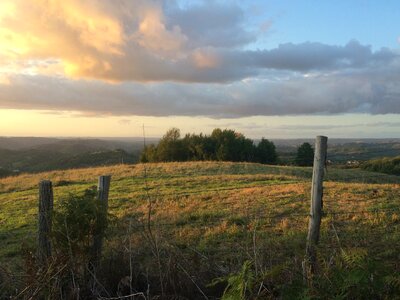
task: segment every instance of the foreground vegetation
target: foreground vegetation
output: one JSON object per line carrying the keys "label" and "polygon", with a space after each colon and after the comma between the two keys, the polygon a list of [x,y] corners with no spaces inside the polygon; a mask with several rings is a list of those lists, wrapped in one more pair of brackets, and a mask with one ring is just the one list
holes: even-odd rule
{"label": "foreground vegetation", "polygon": [[368,161],[362,164],[361,167],[365,170],[384,173],[389,174],[396,175],[400,175],[400,156],[396,156],[398,157],[390,158],[386,157],[384,158],[376,159]]}
{"label": "foreground vegetation", "polygon": [[[325,183],[324,198],[325,216],[322,221],[321,238],[318,248],[319,268],[311,285],[303,282],[301,263],[304,257],[309,208],[311,168],[269,166],[249,163],[191,162],[126,165],[22,175],[0,179],[0,239],[1,293],[25,296],[41,287],[40,292],[53,299],[73,291],[72,282],[83,292],[90,290],[85,283],[85,259],[82,257],[80,268],[60,269],[69,262],[65,256],[57,257],[52,269],[44,273],[32,272],[36,262],[32,260],[37,222],[37,184],[40,179],[51,179],[55,186],[55,211],[66,211],[65,199],[70,199],[70,193],[82,195],[95,184],[98,175],[111,174],[112,178],[109,205],[110,216],[102,262],[97,275],[99,296],[107,297],[140,293],[148,299],[162,294],[166,299],[179,296],[183,299],[219,298],[224,294],[225,299],[307,298],[311,299],[382,298],[391,299],[400,292],[399,264],[400,226],[400,177],[357,170],[344,170],[328,169]],[[44,289],[43,282],[48,282]]]}

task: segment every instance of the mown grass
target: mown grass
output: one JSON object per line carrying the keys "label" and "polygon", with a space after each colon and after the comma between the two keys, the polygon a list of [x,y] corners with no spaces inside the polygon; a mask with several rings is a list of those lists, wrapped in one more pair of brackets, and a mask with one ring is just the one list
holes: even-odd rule
{"label": "mown grass", "polygon": [[[18,269],[21,264],[21,249],[24,244],[31,246],[35,243],[37,220],[37,186],[40,179],[51,179],[54,184],[55,208],[60,199],[71,193],[79,193],[96,184],[98,175],[112,174],[109,204],[109,211],[119,225],[107,237],[106,248],[110,251],[126,243],[126,236],[132,237],[133,248],[140,252],[147,239],[143,234],[149,224],[154,236],[186,257],[189,270],[200,274],[210,272],[210,262],[218,266],[219,272],[228,274],[236,270],[245,259],[252,259],[260,269],[267,266],[272,269],[279,266],[281,277],[300,272],[299,263],[303,259],[307,230],[312,168],[270,166],[248,163],[190,162],[186,163],[170,163],[127,165],[38,173],[0,179],[0,263],[11,269]],[[324,191],[324,211],[319,248],[322,261],[328,261],[331,256],[340,249],[365,248],[371,256],[383,261],[395,272],[400,272],[397,262],[400,242],[400,177],[357,170],[328,169]],[[142,257],[152,255],[143,250]],[[149,200],[152,204],[149,213]],[[199,282],[205,286],[208,282]]]}

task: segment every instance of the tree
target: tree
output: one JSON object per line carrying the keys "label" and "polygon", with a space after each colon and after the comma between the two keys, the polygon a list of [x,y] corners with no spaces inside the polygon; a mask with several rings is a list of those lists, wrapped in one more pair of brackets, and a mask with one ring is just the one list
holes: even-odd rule
{"label": "tree", "polygon": [[175,128],[170,128],[160,141],[157,146],[152,145],[146,146],[140,158],[141,162],[157,162],[180,161],[219,160],[217,161],[231,161],[235,162],[240,161],[268,163],[272,164],[277,162],[277,155],[275,145],[271,142],[263,138],[257,147],[252,140],[247,138],[242,134],[233,130],[216,128],[210,135],[196,134],[186,134],[184,138],[181,138],[179,129]]}
{"label": "tree", "polygon": [[160,141],[157,147],[157,157],[158,161],[183,161],[187,160],[187,154],[188,152],[184,144],[182,139],[180,139],[180,130],[176,128],[170,128]]}
{"label": "tree", "polygon": [[242,135],[240,135],[237,140],[238,145],[239,161],[243,161],[252,162],[256,160],[256,147],[254,144],[253,140],[246,138]]}
{"label": "tree", "polygon": [[198,135],[194,134],[186,134],[183,140],[184,146],[187,151],[187,159],[191,161],[195,161],[204,160],[206,159],[205,146],[205,142],[206,138],[202,134]]}
{"label": "tree", "polygon": [[215,159],[221,161],[252,161],[254,156],[254,152],[255,148],[252,140],[246,138],[243,134],[227,129],[222,130],[218,128],[213,130],[210,138],[215,144]]}
{"label": "tree", "polygon": [[238,151],[237,147],[235,147],[236,132],[233,130],[223,129],[225,130],[218,129],[214,129],[211,135],[211,139],[215,142],[215,152],[216,160],[221,161],[237,161]]}
{"label": "tree", "polygon": [[140,157],[140,162],[144,163],[149,162],[156,162],[158,161],[157,154],[157,149],[155,145],[151,144],[152,145],[146,145]]}
{"label": "tree", "polygon": [[278,156],[276,152],[276,148],[273,142],[270,141],[264,138],[263,137],[257,146],[256,151],[256,161],[260,163],[267,164],[273,164],[277,163]]}
{"label": "tree", "polygon": [[295,161],[297,165],[302,166],[311,166],[313,165],[314,155],[314,151],[311,145],[312,144],[310,144],[306,142],[299,146],[297,150],[297,153]]}

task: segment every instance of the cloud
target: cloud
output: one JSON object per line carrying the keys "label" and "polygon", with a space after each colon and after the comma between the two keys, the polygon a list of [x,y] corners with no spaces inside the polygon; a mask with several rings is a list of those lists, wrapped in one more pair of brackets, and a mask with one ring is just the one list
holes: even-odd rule
{"label": "cloud", "polygon": [[44,0],[3,0],[2,5],[3,10],[0,16],[0,61],[1,65],[0,72],[67,76],[74,79],[96,79],[112,82],[132,81],[141,82],[212,82],[225,83],[256,76],[267,70],[283,70],[301,72],[320,70],[329,71],[380,66],[385,66],[399,60],[399,55],[389,49],[383,49],[373,52],[369,46],[365,46],[356,41],[351,41],[344,46],[329,45],[307,42],[299,44],[283,44],[272,50],[245,50],[245,46],[256,41],[256,35],[245,28],[246,14],[239,6],[214,1],[191,5],[182,8],[177,5],[165,5],[163,1],[127,0],[114,1],[108,0],[94,0],[88,1],[72,0],[68,1]]}
{"label": "cloud", "polygon": [[[109,80],[118,80],[120,76],[113,77],[119,64],[128,64],[132,70],[142,66],[134,63],[143,59],[147,63],[147,67],[165,60],[171,59],[173,53],[178,52],[185,42],[185,37],[177,26],[167,30],[164,23],[164,16],[160,5],[156,2],[139,0],[135,1],[122,0],[117,3],[113,1],[85,1],[73,0],[69,1],[43,0],[4,0],[1,7],[7,12],[0,15],[0,42],[2,46],[0,53],[0,60],[3,65],[9,65],[30,60],[45,60],[52,59],[58,61],[63,67],[66,76],[77,78],[103,78]],[[140,75],[136,75],[136,79],[141,80]],[[21,70],[15,67],[16,73]]]}
{"label": "cloud", "polygon": [[184,34],[188,37],[188,41],[189,47],[194,48],[202,47],[206,46],[218,48],[232,48],[241,47],[257,40],[254,32],[244,29],[244,24],[246,19],[245,12],[238,6],[233,3],[224,3],[213,1],[205,1],[207,2],[198,3],[185,8],[181,8],[177,6],[170,8],[167,14],[168,23],[172,26],[179,26]]}
{"label": "cloud", "polygon": [[193,60],[195,64],[198,68],[215,68],[219,66],[221,62],[222,58],[222,57],[217,54],[213,49],[214,48],[206,48],[204,49],[200,49],[196,50],[193,54]]}
{"label": "cloud", "polygon": [[256,52],[252,51],[247,52],[248,60],[252,62],[255,67],[260,67],[272,69],[278,69],[298,71],[323,70],[338,70],[352,68],[360,68],[370,66],[386,65],[394,61],[399,59],[399,55],[388,49],[384,48],[376,52],[372,52],[371,47],[361,45],[358,41],[354,40],[348,43],[344,46],[336,46],[307,42],[300,44],[295,44],[289,43],[280,45],[279,47],[271,50],[265,50]]}
{"label": "cloud", "polygon": [[272,26],[273,24],[272,20],[265,20],[260,26],[261,33],[262,32],[268,32]]}
{"label": "cloud", "polygon": [[118,122],[118,124],[123,125],[127,125],[125,126],[131,125],[132,121],[131,123],[131,120],[127,119],[120,119]]}
{"label": "cloud", "polygon": [[348,72],[325,74],[311,77],[291,76],[277,80],[256,78],[224,85],[216,84],[155,83],[149,84],[134,83],[110,84],[99,81],[79,81],[53,77],[20,75],[9,78],[11,84],[0,86],[0,108],[8,108],[58,110],[71,110],[100,115],[132,115],[165,116],[179,115],[186,116],[210,116],[215,118],[226,117],[231,118],[235,117],[258,116],[324,114],[359,113],[381,114],[392,113],[400,114],[400,89],[398,85],[400,74],[392,70]]}
{"label": "cloud", "polygon": [[[317,42],[285,43],[271,49],[255,50],[248,45],[258,41],[256,34],[248,29],[246,12],[240,6],[216,1],[201,1],[183,6],[174,1],[148,0],[90,0],[86,1],[28,0],[2,0],[0,7],[0,108],[10,108],[78,111],[86,115],[136,115],[159,116],[182,115],[188,116],[239,117],[262,115],[288,115],[366,113],[375,114],[400,113],[400,57],[398,51],[384,48],[376,50],[353,39],[344,45],[329,45]],[[270,23],[260,24],[267,31]]]}
{"label": "cloud", "polygon": [[294,131],[297,131],[312,130],[316,131],[327,130],[337,131],[339,129],[347,129],[359,127],[374,127],[372,128],[381,127],[391,127],[395,128],[400,127],[400,122],[374,122],[370,123],[365,123],[343,124],[331,124],[325,125],[321,124],[309,125],[283,125],[275,126],[274,129]]}
{"label": "cloud", "polygon": [[162,53],[168,56],[173,54],[181,49],[187,40],[186,36],[181,31],[180,27],[174,24],[170,30],[167,29],[164,20],[163,13],[159,7],[152,7],[151,9],[147,9],[144,11],[138,26],[137,32],[132,35],[130,39],[136,40],[139,45],[144,48],[156,53]]}

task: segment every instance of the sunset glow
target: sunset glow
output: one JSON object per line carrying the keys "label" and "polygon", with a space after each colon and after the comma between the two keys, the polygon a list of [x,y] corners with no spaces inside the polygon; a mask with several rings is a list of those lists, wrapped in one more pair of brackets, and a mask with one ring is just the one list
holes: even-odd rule
{"label": "sunset glow", "polygon": [[[332,135],[344,137],[400,137],[400,92],[398,88],[400,59],[399,54],[399,21],[395,13],[398,3],[392,0],[377,9],[376,4],[364,4],[359,11],[357,5],[341,1],[334,4],[318,4],[318,10],[288,1],[169,1],[127,0],[119,1],[2,0],[0,6],[0,135],[77,136],[121,136],[140,135],[142,123],[148,124],[151,135],[159,136],[171,126],[181,127],[183,132],[198,132],[211,130],[209,124],[236,129],[254,137],[267,136],[275,137],[310,136],[326,130],[326,124],[348,124],[348,130],[336,132]],[[360,124],[370,125],[380,123],[379,130],[362,131]],[[294,131],[283,125],[291,123],[312,126],[312,130],[300,126]],[[336,22],[334,15],[340,17],[340,25]]]}

